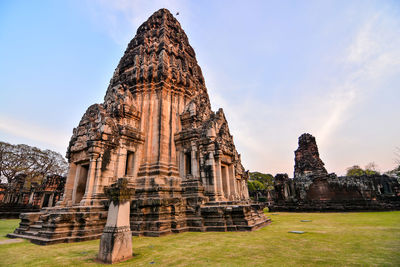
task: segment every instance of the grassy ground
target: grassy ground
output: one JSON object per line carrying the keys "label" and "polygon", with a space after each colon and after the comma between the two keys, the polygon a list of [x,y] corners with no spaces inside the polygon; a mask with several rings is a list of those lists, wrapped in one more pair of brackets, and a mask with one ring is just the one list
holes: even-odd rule
{"label": "grassy ground", "polygon": [[[18,227],[20,219],[7,219],[9,220],[4,219],[0,219],[0,240],[4,240],[9,239],[5,236],[9,233],[13,232],[16,227],[17,225]],[[1,246],[0,250],[2,248]],[[0,261],[1,263],[1,259]]]}
{"label": "grassy ground", "polygon": [[[134,258],[126,262],[117,265],[147,266],[151,265],[166,266],[264,266],[268,265],[279,266],[313,266],[317,265],[334,266],[400,266],[400,212],[370,212],[366,213],[268,213],[273,221],[271,225],[254,232],[216,233],[187,233],[171,235],[159,238],[139,237],[133,237],[133,246]],[[0,245],[0,266],[61,266],[72,265],[76,266],[97,265],[94,260],[98,251],[99,240],[78,243],[43,246],[34,245],[26,241],[20,243]],[[0,237],[4,235],[17,225],[17,220],[0,220]],[[287,232],[294,230],[306,231],[306,234],[293,234]],[[301,220],[311,220],[311,222],[301,222]]]}

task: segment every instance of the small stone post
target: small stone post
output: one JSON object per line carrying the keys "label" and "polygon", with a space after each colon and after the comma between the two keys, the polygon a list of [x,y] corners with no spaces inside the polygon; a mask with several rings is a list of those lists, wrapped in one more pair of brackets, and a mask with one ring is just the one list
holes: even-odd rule
{"label": "small stone post", "polygon": [[128,180],[125,178],[119,178],[117,183],[105,188],[104,191],[106,195],[110,200],[110,204],[108,212],[107,222],[101,237],[98,257],[98,261],[110,264],[126,260],[132,257],[132,236],[130,228],[130,200],[134,192],[134,188],[128,188]]}

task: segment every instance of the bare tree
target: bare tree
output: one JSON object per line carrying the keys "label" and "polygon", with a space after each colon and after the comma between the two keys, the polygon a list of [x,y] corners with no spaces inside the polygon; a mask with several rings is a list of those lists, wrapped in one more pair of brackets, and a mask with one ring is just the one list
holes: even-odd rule
{"label": "bare tree", "polygon": [[3,170],[5,169],[5,160],[7,151],[9,151],[11,146],[9,143],[1,142],[0,143],[0,176],[4,175],[3,174]]}
{"label": "bare tree", "polygon": [[396,147],[396,151],[394,152],[395,156],[396,156],[395,161],[399,166],[400,168],[400,147]]}
{"label": "bare tree", "polygon": [[365,172],[367,175],[380,174],[380,172],[378,166],[375,162],[372,162],[368,163],[365,167]]}

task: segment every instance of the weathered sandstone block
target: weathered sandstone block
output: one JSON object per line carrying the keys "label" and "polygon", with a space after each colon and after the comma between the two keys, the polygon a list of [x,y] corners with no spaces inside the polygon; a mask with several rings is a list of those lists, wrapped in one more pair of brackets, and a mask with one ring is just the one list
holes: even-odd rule
{"label": "weathered sandstone block", "polygon": [[107,195],[111,201],[108,212],[107,222],[100,240],[100,245],[98,257],[97,259],[101,262],[108,263],[113,263],[127,260],[132,257],[132,234],[130,228],[130,200],[133,194],[134,190],[128,187],[128,181],[122,177],[118,182],[110,187],[105,189]]}

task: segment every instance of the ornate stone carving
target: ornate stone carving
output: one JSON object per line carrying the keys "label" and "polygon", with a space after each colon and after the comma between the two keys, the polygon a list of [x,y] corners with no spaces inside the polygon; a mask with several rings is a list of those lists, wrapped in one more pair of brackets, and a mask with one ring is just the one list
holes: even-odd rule
{"label": "ornate stone carving", "polygon": [[134,188],[129,188],[128,185],[128,180],[124,178],[119,178],[116,183],[112,184],[110,187],[106,187],[104,188],[105,194],[109,199],[112,202],[116,205],[130,200],[134,194]]}
{"label": "ornate stone carving", "polygon": [[[217,229],[206,222],[214,218],[211,210],[227,216],[217,216],[218,231],[237,230],[252,230],[265,225],[269,222],[259,206],[251,204],[246,185],[248,177],[242,165],[222,109],[213,113],[201,69],[197,63],[194,51],[179,23],[167,9],[160,9],[139,27],[136,35],[129,44],[114,73],[102,104],[97,104],[90,107],[73,133],[67,154],[70,163],[70,167],[63,199],[59,203],[59,213],[71,212],[76,215],[83,210],[92,215],[84,225],[73,224],[69,229],[80,229],[79,238],[98,238],[105,224],[104,220],[92,221],[97,216],[104,217],[107,200],[103,190],[122,176],[136,189],[131,204],[131,228],[134,235],[156,236],[185,231],[209,231]],[[233,222],[227,221],[233,205],[239,210]],[[75,238],[77,233],[70,231],[67,238]],[[52,229],[57,233],[59,225],[55,224]],[[64,242],[67,237],[59,238]]]}

